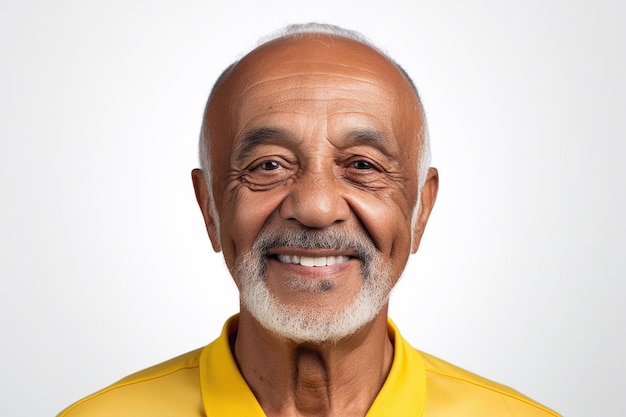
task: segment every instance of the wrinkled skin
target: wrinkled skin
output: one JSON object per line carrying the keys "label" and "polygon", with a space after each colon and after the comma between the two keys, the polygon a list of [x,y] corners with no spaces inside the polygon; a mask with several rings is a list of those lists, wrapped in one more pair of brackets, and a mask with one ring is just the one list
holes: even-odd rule
{"label": "wrinkled skin", "polygon": [[[394,65],[367,45],[343,38],[318,35],[293,40],[283,39],[261,46],[241,60],[220,84],[207,108],[208,131],[211,138],[213,189],[217,213],[213,212],[202,172],[194,169],[193,176],[196,193],[214,250],[221,250],[232,274],[238,258],[252,247],[255,239],[264,228],[281,228],[319,230],[333,228],[364,235],[389,262],[391,285],[397,281],[409,256],[417,250],[437,193],[438,171],[430,168],[419,203],[417,170],[420,148],[417,140],[422,127],[419,104],[409,84]],[[267,333],[242,305],[239,328],[234,349],[242,373],[268,415],[364,415],[384,381],[392,360],[392,347],[386,331],[387,308],[359,332],[334,345],[300,346]],[[324,249],[275,248],[269,253],[265,280],[272,294],[281,302],[316,311],[339,309],[351,301],[363,284],[360,259],[353,253]],[[278,261],[277,255],[314,257],[345,256],[349,260],[316,268]],[[302,280],[324,280],[332,284],[327,291],[303,291],[284,284],[290,276]],[[411,221],[416,203],[420,210],[416,223]]]}

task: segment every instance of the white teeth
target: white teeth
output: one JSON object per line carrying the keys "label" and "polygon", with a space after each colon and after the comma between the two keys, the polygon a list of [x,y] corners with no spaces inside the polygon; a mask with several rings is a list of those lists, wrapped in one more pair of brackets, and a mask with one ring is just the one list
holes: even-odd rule
{"label": "white teeth", "polygon": [[349,256],[338,256],[316,257],[297,256],[281,255],[277,255],[278,260],[283,263],[299,264],[303,266],[311,267],[315,267],[328,266],[340,263],[344,263],[349,260]]}
{"label": "white teeth", "polygon": [[326,258],[326,265],[330,266],[338,263],[343,263],[348,261],[350,257],[346,256],[330,256]]}
{"label": "white teeth", "polygon": [[315,258],[302,256],[300,260],[300,265],[310,267],[315,266]]}

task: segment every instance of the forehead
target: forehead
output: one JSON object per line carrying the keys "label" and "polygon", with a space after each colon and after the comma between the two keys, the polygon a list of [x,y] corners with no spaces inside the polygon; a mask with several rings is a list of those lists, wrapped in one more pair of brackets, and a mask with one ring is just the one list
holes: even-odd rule
{"label": "forehead", "polygon": [[379,128],[390,130],[397,129],[399,124],[409,127],[408,119],[421,125],[419,106],[414,92],[395,64],[372,48],[355,40],[325,35],[303,35],[296,39],[282,39],[270,42],[253,51],[236,64],[216,90],[216,94],[209,107],[215,114],[211,124],[216,128],[218,124],[223,134],[227,128],[231,138],[240,134],[241,130],[265,123],[274,116],[289,113],[289,120],[295,120],[302,115],[328,118],[338,114],[343,119],[384,125]]}
{"label": "forehead", "polygon": [[235,70],[241,73],[264,71],[271,71],[275,73],[288,72],[299,69],[306,71],[312,64],[316,67],[325,67],[332,73],[336,71],[341,73],[341,68],[348,70],[360,70],[365,77],[369,72],[373,75],[382,75],[389,72],[397,72],[394,65],[385,57],[371,47],[358,41],[336,36],[315,34],[301,35],[296,38],[286,38],[274,40],[262,45],[247,55],[235,66]]}

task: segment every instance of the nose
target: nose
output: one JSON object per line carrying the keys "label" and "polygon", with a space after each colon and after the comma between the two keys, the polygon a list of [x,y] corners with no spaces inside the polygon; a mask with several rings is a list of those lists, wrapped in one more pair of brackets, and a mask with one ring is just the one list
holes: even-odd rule
{"label": "nose", "polygon": [[282,218],[288,220],[294,220],[306,227],[319,229],[332,226],[347,220],[350,214],[350,207],[343,194],[340,180],[333,173],[309,172],[297,178],[289,185],[290,189],[288,194],[281,204],[280,213]]}

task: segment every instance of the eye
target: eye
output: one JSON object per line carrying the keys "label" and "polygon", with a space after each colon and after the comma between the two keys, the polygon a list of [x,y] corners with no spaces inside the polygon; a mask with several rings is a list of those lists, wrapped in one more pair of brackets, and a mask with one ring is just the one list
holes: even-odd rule
{"label": "eye", "polygon": [[354,168],[358,170],[370,170],[374,168],[373,164],[365,160],[359,160],[351,163],[351,167]]}
{"label": "eye", "polygon": [[269,161],[264,161],[258,164],[256,168],[261,170],[268,171],[279,169],[282,166],[279,162],[271,160],[267,160]]}
{"label": "eye", "polygon": [[294,172],[294,164],[278,155],[265,155],[260,157],[245,167],[240,177],[243,183],[246,183],[248,187],[254,191],[263,191],[268,190],[280,184],[289,178]]}
{"label": "eye", "polygon": [[[350,157],[343,165],[344,170],[342,174],[345,179],[353,185],[359,187],[363,187],[371,190],[381,188],[387,185],[386,180],[388,175],[384,163],[378,160],[374,157],[366,156],[357,154]],[[382,157],[378,159],[384,159]]]}

